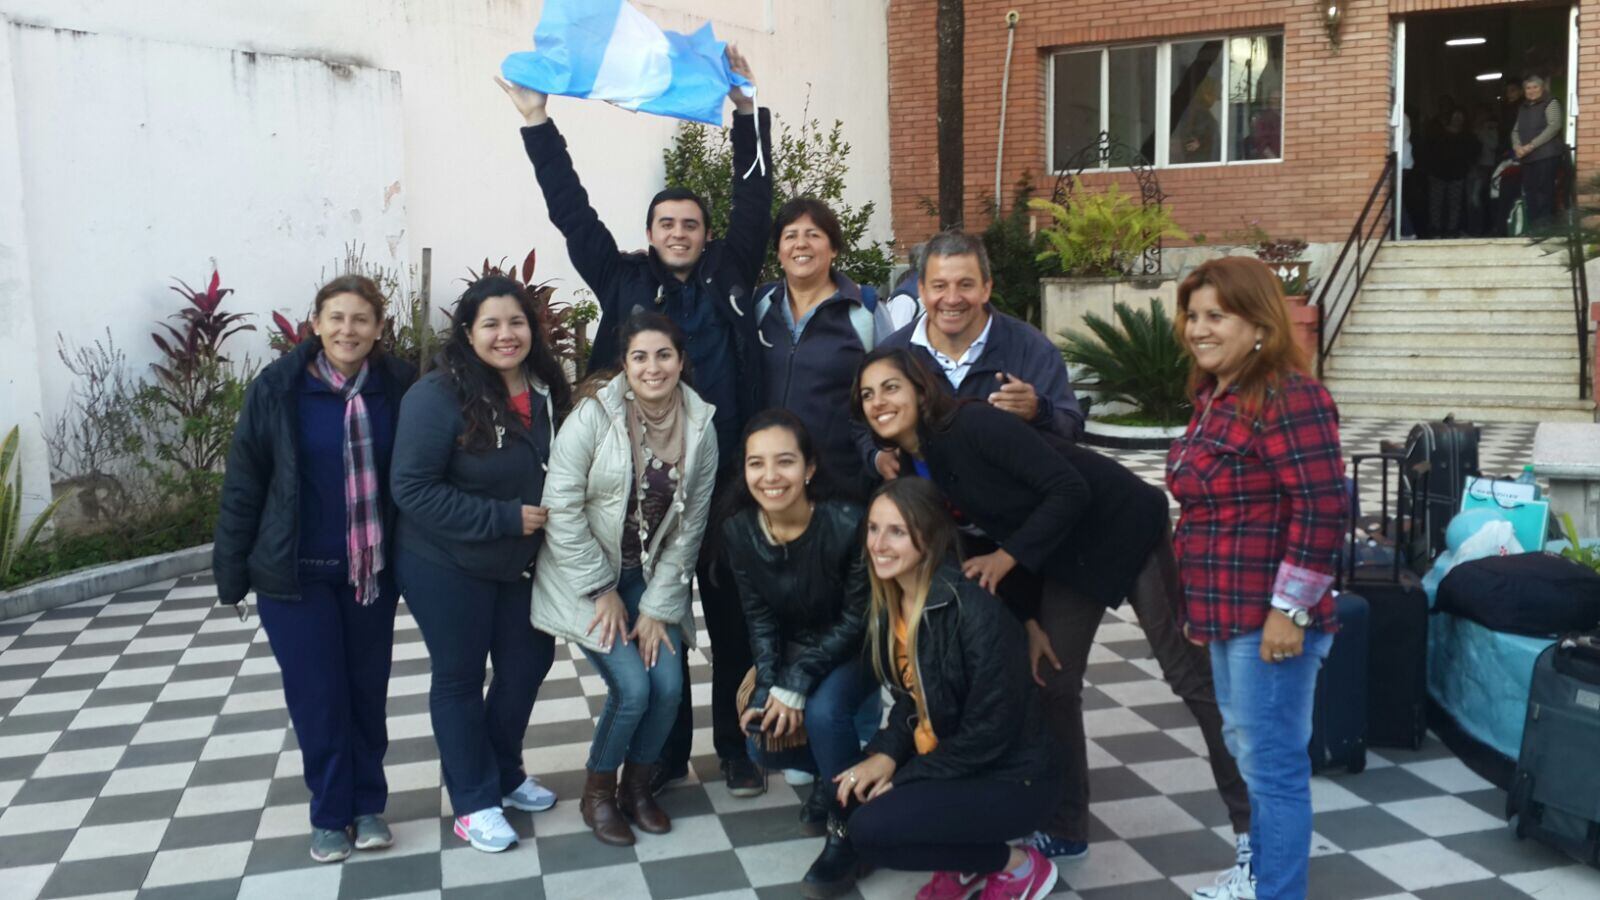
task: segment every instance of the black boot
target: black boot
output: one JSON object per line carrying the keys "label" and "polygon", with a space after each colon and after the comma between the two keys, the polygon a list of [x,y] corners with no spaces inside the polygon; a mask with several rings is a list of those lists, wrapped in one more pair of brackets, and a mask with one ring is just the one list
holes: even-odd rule
{"label": "black boot", "polygon": [[828,803],[827,838],[823,850],[807,871],[801,884],[801,895],[808,900],[826,900],[843,895],[852,889],[862,870],[860,859],[850,839],[845,816],[835,803]]}
{"label": "black boot", "polygon": [[830,810],[834,805],[832,785],[824,785],[823,779],[819,778],[813,783],[809,797],[799,809],[800,831],[810,837],[821,836],[827,833],[827,824]]}

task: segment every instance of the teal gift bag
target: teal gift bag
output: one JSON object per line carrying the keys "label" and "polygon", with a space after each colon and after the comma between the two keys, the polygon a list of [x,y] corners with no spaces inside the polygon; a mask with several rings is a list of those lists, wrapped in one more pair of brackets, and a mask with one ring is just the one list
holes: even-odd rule
{"label": "teal gift bag", "polygon": [[1527,500],[1529,485],[1508,481],[1469,477],[1464,486],[1461,511],[1483,508],[1496,510],[1513,524],[1518,543],[1531,553],[1544,546],[1549,514],[1549,500]]}

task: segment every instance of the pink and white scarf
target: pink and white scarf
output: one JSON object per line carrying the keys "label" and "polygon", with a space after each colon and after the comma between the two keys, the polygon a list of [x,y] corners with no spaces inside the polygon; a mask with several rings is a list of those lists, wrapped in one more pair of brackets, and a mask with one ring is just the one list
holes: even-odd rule
{"label": "pink and white scarf", "polygon": [[379,593],[378,575],[385,567],[383,552],[383,529],[378,477],[369,414],[360,391],[370,375],[370,365],[365,360],[355,377],[348,379],[327,360],[326,355],[319,353],[315,359],[316,373],[345,400],[343,456],[345,475],[345,497],[347,513],[347,543],[349,582],[354,586],[356,603],[364,606],[371,604]]}

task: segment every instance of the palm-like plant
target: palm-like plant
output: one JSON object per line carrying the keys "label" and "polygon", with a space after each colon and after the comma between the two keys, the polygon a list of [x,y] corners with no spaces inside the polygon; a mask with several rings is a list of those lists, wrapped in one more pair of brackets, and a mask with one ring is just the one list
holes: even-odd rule
{"label": "palm-like plant", "polygon": [[[58,496],[42,511],[19,541],[17,537],[21,522],[22,481],[21,463],[17,459],[20,440],[18,427],[14,426],[0,442],[0,585],[8,580],[16,556],[25,551],[35,543],[53,514],[70,492],[64,492]],[[11,469],[13,461],[17,461],[17,468],[13,479]]]}
{"label": "palm-like plant", "polygon": [[1116,325],[1092,313],[1083,318],[1092,335],[1066,329],[1060,333],[1067,340],[1062,352],[1065,361],[1087,369],[1094,380],[1090,386],[1102,394],[1102,399],[1132,404],[1140,418],[1174,426],[1186,422],[1192,409],[1186,386],[1188,362],[1176,338],[1173,322],[1158,299],[1152,297],[1149,310],[1139,310],[1119,301],[1114,306]]}

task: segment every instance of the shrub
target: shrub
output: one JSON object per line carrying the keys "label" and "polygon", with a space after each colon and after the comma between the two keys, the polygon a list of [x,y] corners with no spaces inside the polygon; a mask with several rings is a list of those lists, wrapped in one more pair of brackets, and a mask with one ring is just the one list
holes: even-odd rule
{"label": "shrub", "polygon": [[1103,192],[1090,191],[1075,182],[1065,205],[1038,198],[1028,201],[1029,209],[1048,212],[1054,223],[1039,230],[1047,245],[1036,257],[1055,273],[1072,277],[1117,277],[1131,274],[1145,252],[1158,245],[1164,239],[1188,239],[1188,234],[1177,227],[1168,208],[1158,204],[1146,205],[1140,199],[1124,194],[1114,182]]}
{"label": "shrub", "polygon": [[1065,361],[1087,368],[1094,382],[1084,385],[1100,392],[1102,400],[1122,402],[1134,406],[1140,418],[1170,425],[1184,424],[1193,410],[1186,388],[1188,362],[1178,343],[1172,321],[1158,299],[1152,297],[1149,311],[1137,310],[1120,301],[1114,307],[1117,326],[1092,313],[1083,318],[1092,335],[1065,329],[1061,334],[1067,340],[1062,352]]}
{"label": "shrub", "polygon": [[[19,538],[22,514],[21,509],[23,486],[21,461],[17,459],[20,442],[19,427],[13,426],[0,443],[0,583],[9,583],[14,561],[18,554],[32,548],[53,514],[67,495],[59,495],[43,509],[25,533]],[[14,480],[12,474],[13,461],[16,465]]]}
{"label": "shrub", "polygon": [[1039,255],[1044,248],[1044,239],[1032,232],[1028,203],[1034,190],[1030,176],[1026,174],[1018,181],[1010,210],[1002,213],[999,202],[993,201],[991,221],[981,236],[990,259],[993,281],[992,304],[1001,311],[1037,326],[1040,322],[1040,275]]}
{"label": "shrub", "polygon": [[[839,218],[846,243],[835,262],[835,269],[860,285],[881,286],[887,282],[892,264],[891,245],[870,240],[866,233],[876,206],[871,201],[857,207],[843,202],[851,145],[842,138],[842,122],[837,120],[825,134],[819,123],[805,112],[798,133],[779,116],[774,115],[777,131],[771,165],[774,177],[773,214],[788,200],[798,197],[813,197],[827,203]],[[728,131],[686,122],[680,125],[671,146],[663,154],[667,186],[691,188],[710,205],[710,225],[714,235],[726,234],[732,198],[732,149]],[[781,273],[771,242],[760,277],[761,282],[776,280]]]}

